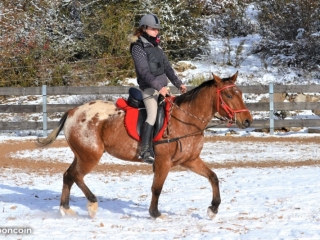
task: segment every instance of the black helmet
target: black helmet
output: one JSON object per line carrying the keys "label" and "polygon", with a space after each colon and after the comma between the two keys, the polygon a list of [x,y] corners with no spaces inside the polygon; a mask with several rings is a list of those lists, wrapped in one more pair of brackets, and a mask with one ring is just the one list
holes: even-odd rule
{"label": "black helmet", "polygon": [[141,19],[139,25],[139,27],[143,26],[147,26],[158,29],[162,29],[162,26],[161,28],[160,22],[157,16],[153,14],[146,14],[148,15],[144,15]]}

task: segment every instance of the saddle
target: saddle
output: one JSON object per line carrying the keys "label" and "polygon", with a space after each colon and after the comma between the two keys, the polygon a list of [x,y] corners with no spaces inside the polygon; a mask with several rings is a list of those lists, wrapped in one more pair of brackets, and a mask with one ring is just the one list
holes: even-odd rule
{"label": "saddle", "polygon": [[[116,100],[116,106],[124,111],[125,111],[124,125],[129,135],[138,141],[141,141],[140,132],[141,132],[141,128],[147,117],[147,113],[144,104],[143,100],[142,93],[139,89],[133,87],[129,89],[129,95],[128,99],[120,98]],[[156,120],[153,130],[153,142],[157,141],[161,138],[168,123],[170,112],[171,103],[174,97],[168,97],[164,98],[161,94],[158,99],[158,108]]]}

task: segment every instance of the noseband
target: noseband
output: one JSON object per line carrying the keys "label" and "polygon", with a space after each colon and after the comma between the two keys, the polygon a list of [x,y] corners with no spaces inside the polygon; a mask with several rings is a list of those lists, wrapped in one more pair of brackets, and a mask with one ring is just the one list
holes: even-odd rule
{"label": "noseband", "polygon": [[[221,95],[221,91],[227,88],[233,87],[236,85],[232,84],[231,85],[225,86],[219,89],[217,87],[217,112],[215,115],[218,119],[227,120],[228,120],[229,124],[228,125],[230,126],[235,120],[236,122],[236,113],[242,112],[249,111],[246,107],[245,109],[234,110],[226,104]],[[228,118],[221,116],[220,112],[219,114],[220,108],[221,107],[227,113],[228,117]],[[234,119],[234,121],[232,120]]]}

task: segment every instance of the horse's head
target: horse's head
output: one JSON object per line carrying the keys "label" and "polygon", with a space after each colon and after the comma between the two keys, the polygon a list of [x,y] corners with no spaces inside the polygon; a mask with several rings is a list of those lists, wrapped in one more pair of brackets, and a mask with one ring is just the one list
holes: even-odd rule
{"label": "horse's head", "polygon": [[215,116],[218,118],[228,119],[231,122],[235,122],[239,128],[245,128],[249,127],[253,120],[253,119],[249,111],[244,104],[242,96],[242,92],[235,84],[238,75],[238,71],[231,77],[222,79],[217,76],[213,74],[213,78],[217,84],[217,97],[216,101],[217,101],[216,112]]}

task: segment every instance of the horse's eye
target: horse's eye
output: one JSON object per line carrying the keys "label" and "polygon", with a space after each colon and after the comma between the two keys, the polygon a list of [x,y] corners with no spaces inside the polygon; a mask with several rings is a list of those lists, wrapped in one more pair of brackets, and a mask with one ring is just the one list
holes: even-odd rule
{"label": "horse's eye", "polygon": [[231,96],[233,95],[228,94],[227,93],[227,98],[230,99],[234,98]]}

